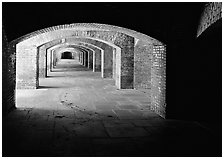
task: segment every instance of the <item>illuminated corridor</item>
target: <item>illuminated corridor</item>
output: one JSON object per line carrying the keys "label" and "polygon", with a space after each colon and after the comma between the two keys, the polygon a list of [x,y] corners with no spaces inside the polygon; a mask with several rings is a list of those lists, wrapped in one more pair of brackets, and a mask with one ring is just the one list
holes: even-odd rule
{"label": "illuminated corridor", "polygon": [[[185,153],[197,155],[201,153],[197,148],[199,145],[203,149],[203,153],[213,154],[208,145],[216,146],[212,143],[216,140],[216,135],[203,127],[199,123],[174,120],[165,120],[158,115],[149,110],[150,103],[147,92],[144,93],[136,90],[116,90],[113,79],[102,79],[99,73],[93,72],[81,65],[75,60],[61,60],[47,78],[40,79],[40,85],[39,89],[33,90],[17,90],[17,109],[8,115],[6,128],[7,132],[6,137],[7,141],[7,145],[14,144],[15,148],[10,150],[12,156],[127,156],[127,154],[131,156],[169,156],[174,154],[179,155],[186,155]],[[159,144],[163,141],[163,145]],[[185,146],[179,146],[180,144]]]}
{"label": "illuminated corridor", "polygon": [[208,2],[158,3],[154,2],[134,3],[77,3],[73,2],[57,3],[16,3],[2,2],[2,129],[2,157],[9,157],[130,157],[222,157],[222,22],[222,2]]}

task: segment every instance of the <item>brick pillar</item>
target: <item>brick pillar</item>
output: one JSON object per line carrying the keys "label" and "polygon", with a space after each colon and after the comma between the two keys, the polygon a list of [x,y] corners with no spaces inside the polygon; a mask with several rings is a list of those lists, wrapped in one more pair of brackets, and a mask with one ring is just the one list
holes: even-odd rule
{"label": "brick pillar", "polygon": [[104,50],[103,54],[101,54],[101,77],[104,78],[112,78],[113,74],[112,70],[113,68],[113,48],[109,46],[110,47],[106,47]]}
{"label": "brick pillar", "polygon": [[96,54],[95,56],[96,52],[97,51],[93,52],[93,72],[96,72],[95,69],[96,56]]}
{"label": "brick pillar", "polygon": [[88,68],[92,69],[93,67],[93,52],[92,51],[88,53]]}
{"label": "brick pillar", "polygon": [[79,52],[79,62],[81,65],[81,52]]}
{"label": "brick pillar", "polygon": [[54,67],[55,65],[56,67],[56,57],[55,50],[53,50],[51,54],[51,64],[50,68],[52,68],[50,70],[52,71]]}
{"label": "brick pillar", "polygon": [[116,75],[116,49],[114,47],[113,52],[113,78],[115,81]]}
{"label": "brick pillar", "polygon": [[115,79],[115,85],[117,89],[121,89],[121,50],[117,50],[116,55],[116,64]]}
{"label": "brick pillar", "polygon": [[151,89],[151,62],[153,49],[153,45],[149,43],[139,40],[137,44],[135,45],[134,66],[134,88],[137,89]]}
{"label": "brick pillar", "polygon": [[93,72],[100,72],[101,70],[101,52],[103,52],[103,49],[102,51],[98,50],[96,50],[93,55]]}
{"label": "brick pillar", "polygon": [[101,77],[104,78],[104,69],[105,59],[104,61],[105,54],[103,50],[101,53]]}
{"label": "brick pillar", "polygon": [[54,50],[52,53],[52,57],[53,63],[52,67],[53,69],[56,65],[58,60],[58,58],[56,54]]}
{"label": "brick pillar", "polygon": [[38,48],[34,47],[19,46],[21,45],[17,46],[16,61],[16,88],[19,89],[35,89],[38,87],[39,83],[38,74],[39,74],[38,69],[38,54],[37,49]]}
{"label": "brick pillar", "polygon": [[43,46],[38,49],[39,55],[39,78],[45,78],[46,76],[46,48],[47,47]]}
{"label": "brick pillar", "polygon": [[85,52],[85,59],[84,66],[87,67],[88,67],[88,60],[89,62],[88,56],[89,52]]}
{"label": "brick pillar", "polygon": [[158,114],[165,118],[166,112],[166,102],[165,100],[166,96],[165,92],[166,94],[166,48],[163,46],[158,45],[154,45],[153,48],[152,58],[151,73],[151,109],[157,113]]}
{"label": "brick pillar", "polygon": [[125,35],[121,33],[116,39],[115,41],[115,45],[119,46],[121,48],[121,52],[116,54],[116,80],[119,80],[115,82],[118,89],[133,89],[134,75],[134,38],[127,35]]}
{"label": "brick pillar", "polygon": [[52,51],[50,50],[48,50],[47,53],[47,72],[49,73],[51,70],[50,66],[51,68],[51,60],[52,56],[51,58],[52,54],[51,56]]}
{"label": "brick pillar", "polygon": [[84,62],[84,58],[83,60],[84,56],[84,54],[85,53],[81,52],[81,63],[83,66]]}
{"label": "brick pillar", "polygon": [[85,59],[85,52],[83,52],[82,55],[82,64],[84,67]]}

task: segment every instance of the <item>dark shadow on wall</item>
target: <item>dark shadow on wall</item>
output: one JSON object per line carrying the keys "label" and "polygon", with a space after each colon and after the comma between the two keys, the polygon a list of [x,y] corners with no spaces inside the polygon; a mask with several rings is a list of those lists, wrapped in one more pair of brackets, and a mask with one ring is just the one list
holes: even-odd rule
{"label": "dark shadow on wall", "polygon": [[[168,118],[174,118],[186,120],[194,120],[207,123],[211,123],[213,125],[220,128],[222,120],[222,71],[222,23],[221,19],[220,19],[206,30],[196,39],[188,42],[186,39],[182,49],[167,48],[168,55],[167,56],[167,90]],[[171,51],[175,52],[173,55]]]}
{"label": "dark shadow on wall", "polygon": [[211,123],[215,125],[217,124],[221,124],[222,120],[222,23],[221,19],[207,29],[202,35],[197,38],[195,45],[195,50],[194,54],[195,54],[198,61],[197,68],[197,73],[195,70],[193,76],[197,77],[195,80],[195,88],[197,85],[197,92],[195,91],[192,92],[195,102],[196,100],[194,111],[194,118],[199,117],[200,120]]}

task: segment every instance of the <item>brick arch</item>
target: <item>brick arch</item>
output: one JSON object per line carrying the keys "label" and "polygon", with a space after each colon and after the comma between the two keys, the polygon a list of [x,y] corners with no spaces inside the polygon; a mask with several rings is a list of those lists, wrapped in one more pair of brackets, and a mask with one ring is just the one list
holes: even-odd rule
{"label": "brick arch", "polygon": [[[94,52],[93,53],[92,55],[90,51],[88,54],[88,65],[89,68],[92,68],[92,67],[89,67],[91,65],[93,65],[93,71],[94,72],[101,71],[101,76],[102,78],[106,78],[108,77],[110,78],[115,77],[115,70],[112,70],[116,68],[111,63],[111,71],[106,67],[103,66],[107,64],[106,60],[104,60],[104,54],[108,53],[107,51],[106,53],[105,47],[102,47],[96,46],[92,44],[87,43],[79,41],[72,41],[72,42],[55,45],[57,47],[64,46],[68,47],[75,46],[81,46],[86,47]],[[111,49],[113,55],[114,52],[112,48],[112,50]],[[114,60],[112,56],[112,60],[115,61],[115,58]],[[90,61],[93,60],[93,62]]]}
{"label": "brick arch", "polygon": [[[62,45],[61,45],[56,45],[52,46],[48,48],[47,49],[47,54],[52,56],[48,56],[47,60],[46,64],[47,63],[46,69],[47,67],[47,71],[51,71],[52,67],[56,65],[57,60],[56,55],[51,55],[56,53],[55,50],[57,50],[59,47],[60,49]],[[79,46],[77,46],[76,49],[78,49],[83,52],[83,56],[85,53],[85,56],[87,52],[92,52],[94,51],[90,49],[85,47]],[[83,63],[84,65],[84,61],[82,61]],[[64,43],[63,45],[66,46]]]}
{"label": "brick arch", "polygon": [[[88,49],[92,51],[93,54],[97,54],[96,53],[98,54],[98,58],[102,59],[101,58],[101,52],[104,51],[100,48],[96,46],[85,43],[79,42],[77,41],[72,43],[66,44],[68,43],[62,43],[57,45],[51,46],[54,47],[58,47],[63,46],[72,47],[77,46],[75,47],[79,46],[77,47],[83,47]],[[99,66],[101,69],[101,65],[100,67],[101,63]],[[94,68],[93,71],[94,72],[95,72]]]}
{"label": "brick arch", "polygon": [[162,45],[163,43],[147,35],[130,29],[112,25],[95,23],[74,23],[70,24],[67,24],[55,26],[50,27],[35,31],[31,33],[27,34],[12,41],[14,43],[19,43],[30,38],[49,32],[65,29],[69,29],[84,30],[95,30],[110,31],[119,32],[128,35],[137,39],[141,39],[145,41],[150,41],[150,43],[154,44],[158,44]]}
{"label": "brick arch", "polygon": [[56,47],[51,47],[55,50],[56,50],[56,56],[57,60],[59,58],[57,54],[58,53],[59,55],[59,52],[57,50],[61,49],[72,48],[78,50],[80,50],[82,54],[82,61],[80,61],[83,65],[87,67],[88,65],[89,67],[89,61],[88,63],[89,59],[89,55],[92,54],[93,54],[94,50],[90,48],[78,45],[76,46],[69,45],[63,44],[59,45],[54,46]]}
{"label": "brick arch", "polygon": [[[16,58],[17,62],[16,69],[22,70],[21,73],[17,75],[18,82],[23,86],[30,86],[30,88],[35,88],[35,82],[38,59],[37,54],[37,48],[42,45],[46,43],[57,39],[61,39],[67,37],[72,37],[93,38],[100,41],[114,45],[121,49],[121,53],[116,55],[116,59],[120,59],[120,63],[118,63],[120,68],[120,72],[118,73],[120,76],[121,89],[126,89],[133,88],[134,82],[138,88],[149,89],[151,92],[150,96],[152,103],[151,107],[159,114],[164,117],[166,109],[165,102],[165,62],[166,46],[161,42],[146,35],[127,29],[119,27],[100,24],[79,24],[64,25],[43,29],[30,34],[24,36],[11,42],[16,45]],[[135,78],[138,77],[142,77],[141,71],[148,74],[143,78]],[[28,61],[28,63],[24,64],[23,65],[23,61]],[[148,61],[144,60],[147,59]]]}
{"label": "brick arch", "polygon": [[64,52],[73,52],[77,51],[77,49],[69,47],[65,47],[67,48],[60,48],[57,50],[58,54],[60,54]]}
{"label": "brick arch", "polygon": [[[121,67],[116,67],[116,61],[119,63],[119,58],[116,59],[116,54],[117,56],[121,54],[121,50],[120,47],[118,47],[112,44],[105,43],[101,41],[97,40],[93,38],[85,38],[75,37],[73,38],[65,38],[65,44],[72,44],[76,43],[80,45],[88,46],[89,47],[90,45],[97,48],[101,50],[101,54],[100,56],[102,57],[101,60],[102,61],[101,66],[102,64],[101,74],[102,78],[108,78],[106,77],[117,79],[116,81],[116,85],[119,90],[122,86],[121,85],[121,79],[120,75],[117,75],[116,77],[116,72],[120,72]],[[94,55],[96,55],[95,53]],[[131,85],[133,85],[132,83]],[[97,68],[96,69],[97,71]]]}
{"label": "brick arch", "polygon": [[49,63],[47,67],[47,62],[46,62],[48,57],[46,56],[51,54],[47,54],[47,49],[51,47],[52,46],[59,45],[57,44],[62,44],[63,40],[64,39],[57,39],[52,41],[51,41],[42,45],[37,48],[38,55],[39,61],[38,59],[39,63],[39,76],[37,77],[44,78],[45,78],[47,74],[47,68],[50,69],[50,65]]}
{"label": "brick arch", "polygon": [[[64,53],[66,52],[70,52],[71,53],[73,58],[74,58],[76,53],[79,52],[79,49],[74,48],[70,47],[66,47],[64,48],[60,48],[58,49],[56,55],[58,52],[59,57],[60,56]],[[60,58],[61,58],[62,57],[60,57]]]}
{"label": "brick arch", "polygon": [[[58,40],[55,40],[58,42],[50,42],[43,45],[42,46],[50,47],[51,46],[62,44],[68,44],[75,43],[79,43],[79,45],[84,45],[84,46],[88,45],[88,47],[91,45],[100,49],[102,49],[101,51],[103,55],[105,55],[103,59],[104,63],[103,64],[108,67],[101,67],[98,63],[97,61],[93,61],[96,62],[96,67],[93,68],[93,71],[98,71],[98,69],[102,68],[106,68],[102,70],[101,71],[101,76],[104,78],[113,76],[113,77],[115,80],[117,76],[116,84],[117,88],[121,89],[121,79],[118,74],[116,77],[116,68],[120,73],[119,69],[121,68],[117,68],[115,64],[115,55],[118,55],[121,53],[121,49],[118,47],[116,45],[105,42],[105,44],[102,40],[98,40],[94,38],[86,38],[76,37],[68,38],[69,37]],[[113,67],[112,65],[110,69],[110,64],[106,65],[108,60],[108,59],[112,59],[111,66],[113,63]],[[94,54],[94,55],[98,56],[102,56],[99,54]],[[43,58],[39,60],[42,61],[43,61]],[[105,54],[104,53],[105,50]],[[43,63],[45,62],[41,62]],[[113,69],[113,73],[112,71]],[[63,40],[63,43],[62,42]],[[109,48],[110,47],[112,48]],[[115,53],[116,51],[116,54]]]}
{"label": "brick arch", "polygon": [[[17,69],[18,75],[17,73],[18,80],[17,84],[21,85],[22,83],[22,86],[27,85],[28,88],[36,88],[35,79],[30,78],[37,76],[36,72],[35,70],[39,69],[36,67],[32,67],[38,63],[36,55],[37,51],[36,50],[36,46],[40,44],[41,45],[43,45],[42,37],[38,36],[36,40],[32,38],[24,41],[17,44],[17,61],[19,61],[24,60],[29,61],[25,66],[23,62],[17,64]],[[134,38],[128,36],[122,35],[116,38],[115,37],[114,43],[110,42],[111,41],[112,41],[108,31],[106,35],[105,33],[105,37],[103,32],[94,32],[86,35],[90,36],[88,35],[94,35],[98,36],[97,38],[93,37],[89,37],[92,39],[102,41],[106,43],[110,43],[110,45],[115,45],[121,48],[121,54],[123,54],[119,57],[123,63],[123,64],[119,65],[121,66],[121,70],[119,76],[121,76],[118,80],[124,82],[120,82],[120,88],[133,88],[133,81],[129,79],[132,75],[133,73],[133,69],[128,67],[134,66],[129,62],[132,61],[133,63],[134,45]],[[87,32],[86,31],[84,32],[77,32],[81,34],[82,34],[82,38]],[[32,73],[31,70],[27,71],[24,71],[27,67],[32,69]],[[25,80],[27,76],[28,81],[25,81]],[[47,34],[47,38],[49,39],[49,36]],[[67,37],[67,34],[63,36]],[[100,37],[101,35],[102,33],[102,37]],[[19,80],[22,79],[24,80]]]}
{"label": "brick arch", "polygon": [[66,44],[65,43],[61,43],[65,40],[63,39],[58,39],[53,41],[52,41],[44,44],[40,46],[38,50],[39,56],[39,69],[40,67],[39,71],[40,77],[44,78],[45,76],[46,78],[47,71],[45,71],[50,69],[50,64],[47,64],[46,59],[50,57],[47,57],[51,54],[49,53],[47,53],[47,49],[56,45],[62,44]]}
{"label": "brick arch", "polygon": [[209,2],[208,4],[207,2],[201,15],[201,16],[199,24],[197,33],[197,37],[199,37],[206,29],[212,25],[217,21],[222,18],[222,2]]}
{"label": "brick arch", "polygon": [[[75,52],[80,51],[83,49],[72,47],[67,46],[65,47],[60,47],[56,49],[54,49],[56,52],[56,54],[60,55],[61,53],[66,52],[70,52],[74,53]],[[86,51],[87,51],[87,50],[86,49]]]}

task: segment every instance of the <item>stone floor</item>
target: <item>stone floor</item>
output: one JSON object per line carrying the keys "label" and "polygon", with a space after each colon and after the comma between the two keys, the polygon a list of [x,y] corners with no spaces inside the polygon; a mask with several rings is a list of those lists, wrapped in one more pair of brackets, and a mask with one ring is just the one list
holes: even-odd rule
{"label": "stone floor", "polygon": [[114,80],[110,79],[102,79],[99,72],[94,72],[78,64],[77,61],[69,60],[63,60],[57,66],[54,71],[50,73],[48,78],[40,79],[40,87],[36,90],[16,90],[16,101],[17,109],[11,112],[7,117],[3,119],[3,156],[84,156],[88,157],[109,156],[146,156],[221,156],[219,137],[216,133],[196,122],[173,120],[165,120],[150,110],[150,102],[148,93],[137,90],[117,90],[114,85]]}

